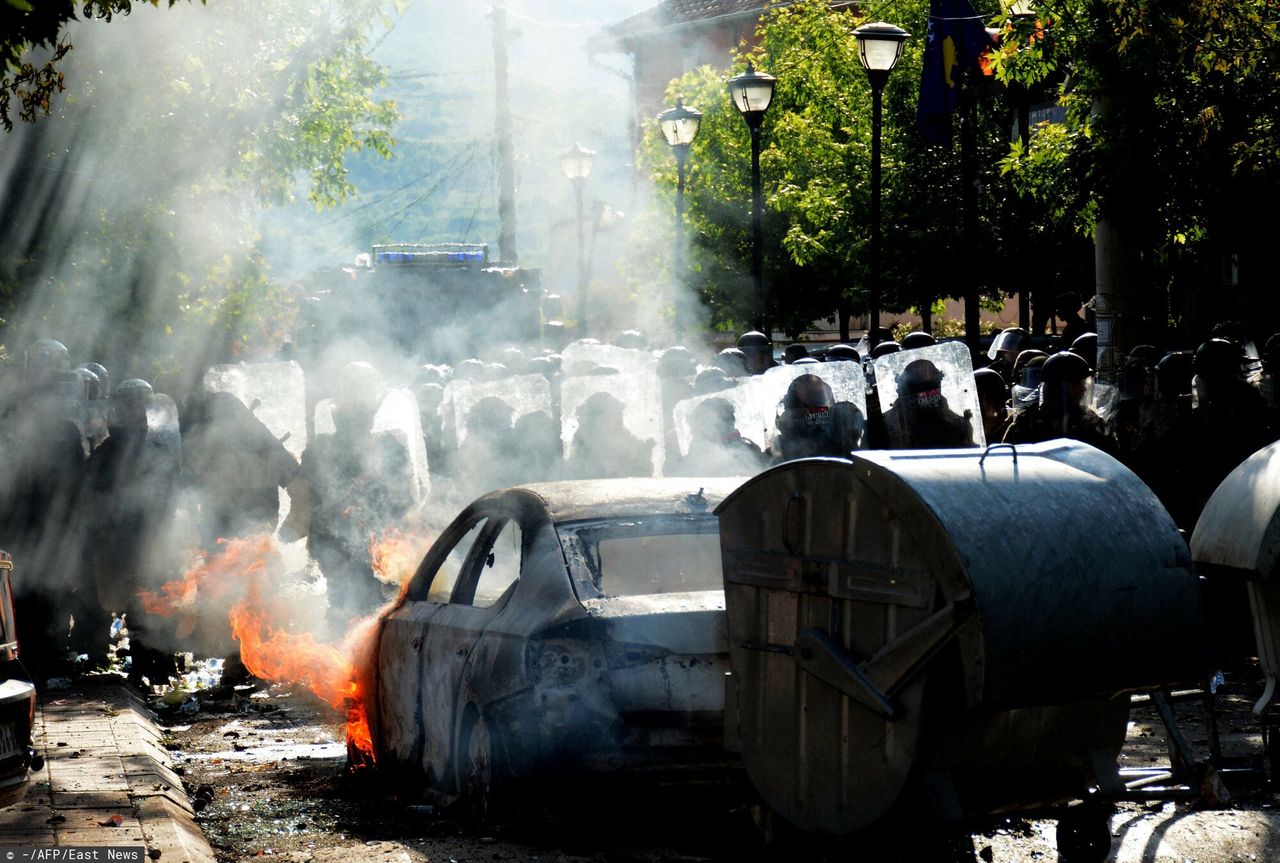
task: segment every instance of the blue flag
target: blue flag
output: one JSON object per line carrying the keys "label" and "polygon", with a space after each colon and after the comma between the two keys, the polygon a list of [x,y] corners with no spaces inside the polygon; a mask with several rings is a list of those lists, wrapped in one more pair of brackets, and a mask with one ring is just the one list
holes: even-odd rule
{"label": "blue flag", "polygon": [[983,22],[968,0],[931,0],[918,107],[917,125],[926,139],[935,144],[949,144],[951,135],[951,114],[959,102],[960,80],[964,71],[976,65],[979,58],[992,44]]}

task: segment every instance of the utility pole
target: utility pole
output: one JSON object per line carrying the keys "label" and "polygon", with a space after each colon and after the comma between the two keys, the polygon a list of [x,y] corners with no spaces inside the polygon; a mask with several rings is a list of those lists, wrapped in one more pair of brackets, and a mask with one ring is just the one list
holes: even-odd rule
{"label": "utility pole", "polygon": [[498,176],[499,260],[506,265],[516,265],[518,258],[516,247],[515,173],[513,135],[508,92],[508,63],[507,44],[510,38],[506,10],[501,4],[494,4],[490,13],[493,29],[495,84],[495,125],[497,145]]}
{"label": "utility pole", "polygon": [[965,340],[973,356],[977,359],[980,349],[980,310],[978,264],[980,259],[976,251],[978,229],[977,196],[977,141],[976,132],[978,91],[968,72],[962,78],[960,104],[961,156],[962,239],[963,249],[961,257],[963,272]]}

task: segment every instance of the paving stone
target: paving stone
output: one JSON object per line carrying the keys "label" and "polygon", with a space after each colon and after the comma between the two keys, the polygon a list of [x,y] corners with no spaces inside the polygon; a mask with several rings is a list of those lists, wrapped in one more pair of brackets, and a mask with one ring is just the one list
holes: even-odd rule
{"label": "paving stone", "polygon": [[131,806],[130,791],[126,790],[62,792],[54,791],[52,804],[54,811],[61,812],[68,809],[109,808],[116,811],[128,810]]}
{"label": "paving stone", "polygon": [[[33,728],[33,741],[46,760],[46,768],[35,774],[25,802],[0,811],[0,846],[93,846],[147,844],[151,850],[160,852],[162,863],[215,863],[213,852],[195,820],[181,778],[173,771],[173,758],[163,746],[164,734],[144,701],[119,684],[103,683],[43,695]],[[100,826],[113,815],[121,816],[121,827]]]}
{"label": "paving stone", "polygon": [[138,815],[150,849],[160,849],[162,863],[214,863],[213,852],[202,832],[189,812],[163,797],[140,802],[138,809]]}

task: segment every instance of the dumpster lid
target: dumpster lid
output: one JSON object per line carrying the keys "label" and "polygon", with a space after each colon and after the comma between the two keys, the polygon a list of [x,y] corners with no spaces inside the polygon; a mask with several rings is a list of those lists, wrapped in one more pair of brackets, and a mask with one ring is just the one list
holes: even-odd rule
{"label": "dumpster lid", "polygon": [[1242,569],[1265,577],[1275,570],[1280,553],[1280,441],[1259,450],[1234,469],[1217,488],[1206,504],[1192,534],[1191,551],[1195,563]]}

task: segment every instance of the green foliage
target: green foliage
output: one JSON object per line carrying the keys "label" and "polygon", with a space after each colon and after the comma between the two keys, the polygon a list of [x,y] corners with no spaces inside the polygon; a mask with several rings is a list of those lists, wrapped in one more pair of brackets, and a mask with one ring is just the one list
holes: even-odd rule
{"label": "green foliage", "polygon": [[[136,374],[192,373],[205,363],[245,358],[277,347],[297,310],[294,290],[273,278],[260,251],[255,217],[260,206],[306,197],[318,208],[335,205],[353,194],[345,160],[359,151],[390,155],[395,106],[372,96],[384,77],[365,52],[367,27],[390,7],[380,0],[344,4],[342,13],[314,0],[229,0],[215,8],[138,13],[128,25],[128,37],[112,38],[120,24],[79,32],[77,49],[66,58],[66,97],[52,107],[55,115],[23,129],[23,162],[9,175],[10,202],[25,202],[0,219],[0,302],[8,344],[24,344],[40,333],[53,334],[104,361],[137,362]],[[26,230],[23,212],[38,215],[40,231]],[[42,181],[51,174],[77,180],[51,185]]]}
{"label": "green foliage", "polygon": [[996,69],[1000,79],[1049,88],[1067,109],[1066,126],[1041,129],[1029,152],[1012,151],[1001,166],[1017,187],[1043,204],[1054,218],[1090,234],[1101,217],[1124,226],[1128,240],[1140,250],[1148,280],[1159,285],[1173,279],[1217,278],[1225,251],[1255,227],[1242,221],[1244,212],[1270,212],[1280,160],[1276,131],[1280,111],[1280,21],[1270,0],[1051,0],[1037,4],[1037,17],[1006,25]]}
{"label": "green foliage", "polygon": [[[750,60],[779,78],[775,95],[764,122],[761,166],[766,198],[765,239],[766,281],[770,287],[769,320],[793,334],[817,319],[866,309],[869,269],[872,96],[852,32],[866,20],[817,0],[805,0],[770,12],[760,29],[760,46],[733,56],[735,70]],[[882,306],[888,311],[962,293],[971,277],[988,296],[1019,289],[1022,278],[1017,262],[1025,259],[1030,240],[1053,235],[1055,249],[1070,245],[1057,238],[1070,228],[1025,209],[1012,213],[1015,192],[997,162],[1008,152],[1009,104],[989,82],[977,89],[978,225],[973,244],[963,242],[959,147],[930,147],[916,131],[916,110],[929,5],[925,0],[905,0],[895,7],[896,22],[914,34],[885,89],[882,131]],[[726,72],[703,67],[670,84],[667,95],[672,102],[678,94],[704,112],[702,126],[690,154],[687,194],[694,282],[712,312],[712,325],[729,329],[750,319],[750,242],[749,133],[725,92]],[[653,122],[647,130],[638,163],[652,175],[668,208],[676,177],[671,154]]]}

